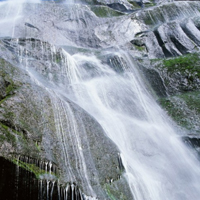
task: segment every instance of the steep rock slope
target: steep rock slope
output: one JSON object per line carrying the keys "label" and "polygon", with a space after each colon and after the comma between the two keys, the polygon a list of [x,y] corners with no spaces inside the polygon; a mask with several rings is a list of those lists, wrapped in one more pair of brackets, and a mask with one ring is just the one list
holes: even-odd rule
{"label": "steep rock slope", "polygon": [[[183,133],[186,129],[187,144],[194,146],[198,150],[199,146],[198,141],[200,128],[198,124],[199,118],[199,89],[200,85],[199,74],[199,5],[199,1],[183,1],[179,2],[170,3],[147,9],[147,10],[138,14],[138,19],[142,19],[147,26],[142,32],[136,34],[136,37],[130,42],[141,51],[142,58],[138,55],[138,62],[145,76],[151,84],[157,96],[160,103],[170,116],[176,121],[179,126],[183,128]],[[195,142],[191,139],[195,137]]]}
{"label": "steep rock slope", "polygon": [[[60,63],[62,61],[66,64],[68,61],[67,55],[63,54],[64,50],[55,47],[45,42],[33,39],[3,39],[1,42],[1,94],[1,99],[0,103],[1,111],[0,119],[1,141],[1,156],[14,160],[20,156],[25,156],[35,160],[55,165],[57,177],[50,177],[54,180],[59,179],[59,184],[76,183],[82,191],[89,196],[93,196],[95,192],[97,198],[107,198],[107,186],[111,181],[115,181],[116,186],[119,185],[121,189],[116,193],[120,192],[129,198],[132,197],[124,178],[120,179],[123,168],[122,169],[118,150],[104,132],[100,125],[87,113],[60,93],[55,92],[56,85],[62,84],[66,86],[68,83],[65,65]],[[37,174],[41,179],[43,171],[41,174]]]}
{"label": "steep rock slope", "polygon": [[[61,184],[76,183],[86,195],[93,196],[95,192],[97,199],[111,198],[133,199],[128,185],[124,178],[119,179],[123,170],[121,159],[118,155],[119,151],[105,134],[101,126],[86,112],[58,91],[58,87],[64,87],[69,86],[73,75],[69,69],[70,55],[79,50],[83,52],[88,51],[98,54],[98,50],[107,49],[114,51],[119,48],[126,50],[133,56],[159,97],[162,97],[161,102],[164,107],[170,97],[170,103],[177,102],[173,105],[166,108],[177,107],[180,111],[188,101],[174,101],[175,98],[168,95],[184,95],[182,90],[199,91],[199,77],[194,75],[192,84],[188,84],[190,77],[187,70],[182,73],[177,72],[169,74],[163,66],[163,60],[156,61],[151,59],[163,59],[198,51],[200,43],[199,38],[199,2],[182,2],[168,3],[159,5],[159,1],[155,1],[156,6],[151,5],[151,1],[120,1],[116,3],[112,1],[89,1],[85,0],[84,5],[76,4],[56,4],[52,3],[32,4],[22,4],[14,15],[15,19],[12,28],[1,31],[1,49],[0,54],[1,58],[0,73],[0,133],[1,153],[3,157],[15,159],[17,154],[40,160],[55,165],[57,175]],[[102,63],[108,64],[120,73],[123,69],[118,57],[112,54],[102,57]],[[200,130],[197,122],[191,118],[192,130]],[[193,93],[189,96],[194,102],[198,102],[199,96]],[[0,9],[1,19],[5,16],[6,5]],[[193,115],[188,105],[184,116]],[[14,14],[7,12],[7,19],[12,18]],[[154,7],[146,8],[143,4],[149,4]],[[191,110],[197,113],[196,107]],[[124,66],[131,70],[129,66]],[[87,65],[88,69],[92,66]],[[180,109],[176,105],[180,105]],[[175,118],[179,112],[177,111]]]}

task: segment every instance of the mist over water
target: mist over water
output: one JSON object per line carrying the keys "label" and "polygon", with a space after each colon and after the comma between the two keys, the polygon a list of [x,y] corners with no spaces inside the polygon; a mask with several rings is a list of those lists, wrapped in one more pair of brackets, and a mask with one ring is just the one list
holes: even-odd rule
{"label": "mist over water", "polygon": [[37,0],[39,1],[32,0],[28,1],[29,0],[6,0],[8,1],[4,1],[0,2],[0,18],[1,18],[0,22],[0,26],[1,30],[0,35],[2,37],[15,37],[15,27],[20,21],[24,16],[23,15],[23,3],[30,2],[30,3],[32,2],[36,3],[41,1]]}

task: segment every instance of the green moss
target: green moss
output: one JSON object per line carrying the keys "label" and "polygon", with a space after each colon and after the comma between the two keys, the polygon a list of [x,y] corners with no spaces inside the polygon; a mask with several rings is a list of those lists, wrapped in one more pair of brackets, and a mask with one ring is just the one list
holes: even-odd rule
{"label": "green moss", "polygon": [[6,88],[6,95],[8,95],[16,89],[16,87],[12,81],[10,83]]}
{"label": "green moss", "polygon": [[6,87],[6,96],[2,99],[0,101],[0,105],[4,102],[9,98],[14,95],[10,94],[15,88],[14,88],[10,83],[8,87]]}
{"label": "green moss", "polygon": [[170,117],[179,125],[186,128],[190,128],[190,124],[185,115],[184,110],[183,110],[178,107],[177,107],[175,103],[169,99],[167,99],[163,98],[159,100],[160,105],[165,109]]}
{"label": "green moss", "polygon": [[196,77],[200,78],[200,62],[199,55],[196,53],[192,54],[189,54],[182,56],[165,60],[163,60],[163,67],[166,68],[169,73],[180,72],[185,73],[185,72],[191,75],[192,76],[191,79],[193,79],[193,76]]}
{"label": "green moss", "polygon": [[5,120],[6,119],[10,121],[13,121],[16,116],[17,115],[13,112],[9,110],[12,110],[10,108],[6,108],[4,107],[5,114],[4,112],[3,116]]}
{"label": "green moss", "polygon": [[9,78],[7,78],[9,77],[5,78],[5,74],[0,73],[0,76],[4,77],[6,86],[5,91],[6,94],[4,98],[0,100],[0,105],[4,102],[9,98],[12,96],[13,96],[14,92],[19,86],[15,85],[13,81]]}
{"label": "green moss", "polygon": [[110,200],[127,200],[127,197],[121,192],[120,192],[118,188],[113,186],[112,184],[106,184],[105,183],[104,188]]}
{"label": "green moss", "polygon": [[[27,151],[28,151],[32,150],[30,148],[30,143],[28,143],[27,139],[23,133],[19,131],[16,130],[12,124],[8,125],[7,124],[8,123],[10,123],[8,120],[6,124],[4,122],[0,122],[0,127],[3,134],[1,137],[1,142],[6,141],[10,143],[15,147],[17,143],[18,144],[21,143],[24,147],[25,148],[26,146]],[[36,147],[37,151],[39,150]]]}
{"label": "green moss", "polygon": [[163,77],[165,84],[166,87],[169,87],[170,92],[174,93],[178,91],[183,91],[181,92],[189,91],[193,91],[198,89],[199,87],[200,71],[200,60],[199,53],[192,53],[186,55],[168,59],[151,60],[151,65],[158,69]]}
{"label": "green moss", "polygon": [[146,50],[145,46],[140,46],[134,45],[137,50],[140,51],[145,51]]}
{"label": "green moss", "polygon": [[4,98],[0,100],[0,105],[4,102],[13,95],[9,95]]}
{"label": "green moss", "polygon": [[[163,11],[160,7],[156,7],[153,9],[148,9],[144,10],[144,15],[143,13],[142,18],[145,24],[148,25],[152,26],[152,28],[157,26],[158,24],[163,23],[167,20],[165,18],[163,12]],[[146,7],[151,7],[156,5],[152,0],[150,3],[146,3],[145,6]],[[166,9],[168,9],[167,7]]]}
{"label": "green moss", "polygon": [[20,132],[14,129],[13,127],[14,126],[10,124],[10,126],[7,125],[2,122],[0,122],[0,124],[4,129],[8,131],[8,130],[13,131],[11,132],[17,135],[22,137],[20,138],[23,138],[25,141],[25,139],[24,135]]}
{"label": "green moss", "polygon": [[143,20],[146,25],[153,25],[154,23],[151,17],[150,16],[146,16]]}
{"label": "green moss", "polygon": [[22,161],[15,158],[14,158],[10,160],[12,161],[12,162],[18,166],[30,172],[34,173],[37,179],[38,179],[42,176],[45,175],[49,175],[53,177],[54,178],[58,179],[59,177],[58,175],[52,172],[51,173],[47,172],[44,170],[40,168],[34,164],[27,163]]}
{"label": "green moss", "polygon": [[157,5],[155,3],[151,2],[147,3],[145,3],[145,7],[151,7]]}
{"label": "green moss", "polygon": [[22,136],[20,137],[24,140],[26,140],[26,139],[22,133],[17,131],[13,129],[12,130],[13,132],[19,136]]}
{"label": "green moss", "polygon": [[60,53],[56,53],[56,55],[55,62],[59,64],[60,62],[61,64],[61,59],[62,61]]}
{"label": "green moss", "polygon": [[36,178],[38,178],[42,175],[47,173],[46,172],[45,170],[42,170],[34,164],[29,164],[16,159],[12,159],[12,162],[19,166],[20,167],[21,167],[35,174]]}
{"label": "green moss", "polygon": [[40,144],[39,146],[37,142],[35,142],[35,145],[38,151],[41,151]]}
{"label": "green moss", "polygon": [[0,135],[0,142],[4,142],[6,139],[7,138],[3,135]]}
{"label": "green moss", "polygon": [[2,127],[3,136],[0,138],[8,141],[8,142],[13,144],[14,146],[16,143],[16,139],[14,134],[12,133],[11,132],[9,127],[1,123],[0,124],[1,129]]}
{"label": "green moss", "polygon": [[136,2],[132,0],[128,0],[128,1],[131,5],[132,3],[133,9],[140,9],[141,7],[142,6],[138,6],[140,5]]}
{"label": "green moss", "polygon": [[58,63],[58,65],[61,61],[61,59],[57,58],[56,59],[56,63]]}
{"label": "green moss", "polygon": [[[170,116],[171,116],[173,120],[177,122],[177,124],[190,130],[194,128],[198,122],[198,120],[200,117],[200,92],[198,91],[194,91],[196,92],[188,92],[177,95],[167,98],[161,98],[159,101],[160,105],[166,110],[169,115]],[[196,118],[196,122],[195,120]]]}
{"label": "green moss", "polygon": [[110,185],[106,184],[105,187],[106,192],[108,196],[111,200],[116,200],[116,199],[113,195],[111,191]]}
{"label": "green moss", "polygon": [[124,14],[118,11],[116,11],[108,7],[104,6],[91,6],[91,10],[95,13],[96,16],[101,17],[108,17],[119,16],[124,15]]}
{"label": "green moss", "polygon": [[0,66],[4,66],[6,63],[6,61],[4,59],[0,58]]}
{"label": "green moss", "polygon": [[184,93],[180,95],[178,95],[178,97],[184,100],[187,105],[189,109],[194,110],[195,110],[196,113],[200,115],[200,92],[198,91],[194,91],[196,92],[190,92]]}

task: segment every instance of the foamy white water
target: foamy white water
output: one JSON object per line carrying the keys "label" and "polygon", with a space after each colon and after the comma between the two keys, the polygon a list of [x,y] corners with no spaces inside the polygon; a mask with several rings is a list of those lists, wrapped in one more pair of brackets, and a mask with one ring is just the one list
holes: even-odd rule
{"label": "foamy white water", "polygon": [[[114,141],[121,151],[123,162],[125,166],[127,178],[129,182],[135,200],[185,200],[198,199],[200,195],[199,184],[200,186],[200,168],[199,163],[196,158],[178,138],[176,133],[168,118],[149,93],[146,88],[136,68],[129,57],[125,54],[117,53],[121,61],[121,66],[130,66],[134,71],[126,71],[122,74],[117,74],[107,65],[102,65],[100,60],[93,56],[87,56],[76,54],[72,57],[70,62],[72,65],[68,66],[69,74],[71,69],[71,84],[67,91],[68,96],[77,103],[92,115],[102,126],[109,137]],[[89,75],[91,71],[84,70],[82,65],[89,63],[93,68],[93,72]],[[77,77],[73,74],[77,71]]]}
{"label": "foamy white water", "polygon": [[[93,55],[76,54],[71,56],[66,52],[64,52],[66,60],[63,70],[67,77],[66,81],[70,84],[68,88],[57,87],[52,89],[58,97],[61,93],[74,101],[92,115],[101,125],[107,134],[120,149],[122,158],[126,171],[126,176],[128,180],[135,200],[197,200],[200,196],[200,167],[196,157],[179,139],[175,130],[169,119],[149,93],[136,67],[130,57],[123,52],[115,53],[120,61],[120,67],[125,71],[120,74],[116,73],[110,66],[103,64],[101,60]],[[23,15],[23,3],[29,2],[36,3],[40,1],[30,0],[21,0],[19,1],[12,0],[0,3],[1,16],[0,27],[2,31],[0,36],[6,36],[15,37],[15,26]],[[72,112],[67,119],[67,110],[64,104],[55,100],[54,103],[54,112],[57,125],[56,135],[63,141],[63,149],[65,149],[67,145],[64,135],[63,120],[70,121],[71,129],[76,134],[76,126],[74,117]],[[77,154],[77,160],[83,161],[82,154]],[[87,174],[85,163],[82,163],[82,170]],[[78,150],[78,136],[76,135],[75,142]],[[67,170],[73,171],[68,166],[67,160],[65,162]],[[84,176],[85,181],[90,186],[87,176]],[[67,151],[63,150],[63,154],[68,158]],[[65,114],[61,115],[62,111]]]}

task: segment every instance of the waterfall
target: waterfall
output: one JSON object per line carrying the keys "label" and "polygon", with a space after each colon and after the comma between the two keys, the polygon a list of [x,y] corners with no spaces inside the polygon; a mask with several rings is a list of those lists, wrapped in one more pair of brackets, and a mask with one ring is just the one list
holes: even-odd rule
{"label": "waterfall", "polygon": [[[116,73],[110,66],[101,63],[101,60],[94,56],[78,54],[74,54],[72,58],[76,64],[71,66],[71,73],[78,72],[77,76],[71,82],[70,87],[62,94],[65,94],[91,114],[102,126],[108,135],[117,145],[121,152],[123,161],[126,171],[126,175],[133,193],[135,200],[181,200],[198,199],[200,193],[199,189],[200,179],[200,172],[199,163],[195,157],[182,143],[178,137],[174,128],[170,123],[170,120],[157,104],[148,91],[137,69],[137,67],[131,59],[130,56],[123,52],[120,52],[116,55],[120,61],[120,66],[125,71],[121,74]],[[88,63],[93,67],[92,72],[84,69],[83,66]],[[82,75],[77,83],[78,74]]]}
{"label": "waterfall", "polygon": [[[67,72],[66,81],[70,84],[67,86],[55,86],[52,88],[54,97],[62,95],[68,98],[77,104],[89,113],[99,122],[110,139],[119,147],[123,163],[126,173],[126,177],[129,183],[135,200],[184,200],[197,199],[200,194],[199,188],[200,180],[200,173],[199,162],[194,155],[182,142],[171,121],[164,111],[159,107],[149,91],[151,91],[146,84],[137,68],[138,68],[131,56],[124,51],[112,52],[101,52],[101,56],[96,56],[93,54],[84,54],[77,53],[71,56],[63,50],[63,54],[66,60],[64,74]],[[67,121],[76,128],[76,122],[71,111],[65,111],[67,113],[63,114],[61,113],[66,109],[65,106],[55,101],[55,111],[58,127],[63,128],[63,116],[67,117],[68,113],[71,113]],[[103,64],[99,57],[112,54],[110,61],[113,65]],[[75,152],[79,147],[79,140],[76,141],[77,146]],[[64,131],[58,130],[57,134],[64,133]],[[63,143],[65,149],[67,141]],[[76,130],[71,131],[76,135]],[[87,184],[91,187],[86,177]],[[121,69],[121,73],[115,72]],[[70,165],[66,168],[70,171]],[[63,136],[57,136],[64,139],[65,140]],[[76,158],[83,160],[83,158],[78,158],[80,155]],[[33,78],[37,78],[33,74]]]}
{"label": "waterfall", "polygon": [[26,3],[39,3],[42,1],[38,0],[5,0],[7,1],[0,2],[0,16],[1,20],[0,23],[0,27],[2,27],[2,30],[0,34],[0,37],[6,36],[7,37],[11,37],[13,38],[17,36],[18,34],[15,29],[17,24],[23,19],[23,4]]}
{"label": "waterfall", "polygon": [[[103,195],[99,176],[92,153],[91,145],[94,149],[96,144],[89,144],[87,136],[88,127],[93,125],[94,132],[92,136],[104,140],[96,132],[95,126],[101,126],[107,137],[111,139],[120,151],[116,157],[119,162],[119,171],[125,170],[125,177],[129,184],[134,200],[197,200],[200,195],[200,165],[194,153],[184,145],[180,138],[180,134],[172,121],[159,106],[151,93],[152,90],[143,76],[132,55],[118,47],[104,49],[100,47],[98,34],[91,33],[89,40],[84,40],[86,48],[80,52],[78,48],[81,42],[79,34],[84,28],[91,32],[96,21],[91,23],[85,18],[94,16],[94,12],[89,16],[89,7],[85,6],[82,13],[74,13],[70,9],[69,20],[63,20],[70,25],[66,29],[66,35],[63,34],[65,26],[61,23],[60,27],[42,16],[48,27],[45,31],[53,29],[62,35],[59,40],[59,45],[64,37],[63,46],[57,49],[45,42],[39,40],[40,34],[42,39],[46,39],[41,30],[33,25],[25,22],[23,18],[23,3],[39,3],[40,1],[30,0],[21,0],[16,4],[15,0],[0,3],[0,27],[5,29],[0,33],[1,37],[17,38],[11,50],[19,57],[18,67],[26,72],[32,82],[43,89],[49,96],[55,127],[53,139],[55,139],[61,162],[57,163],[63,168],[62,176],[57,183],[52,174],[54,165],[51,161],[42,161],[44,170],[48,175],[40,176],[38,182],[39,194],[38,198],[53,199],[54,189],[58,194],[58,199],[97,199],[97,191]],[[97,42],[96,49],[91,41],[94,35]],[[79,187],[74,184],[78,182],[85,193],[92,197],[84,195]],[[71,51],[68,42],[74,45],[75,53]],[[39,46],[40,50],[36,49],[33,56],[30,49]],[[19,181],[19,168],[16,168],[17,177],[16,185]],[[51,7],[55,15],[59,13],[57,8]],[[28,38],[33,33],[37,35],[37,39]],[[20,46],[19,37],[23,38],[24,44]],[[31,29],[30,33],[23,32],[27,27]],[[26,28],[20,28],[20,19]],[[46,146],[51,150],[51,144],[47,142]],[[128,27],[134,25],[128,21]],[[31,42],[34,42],[35,47],[31,47]],[[72,0],[66,3],[74,4]],[[35,67],[32,63],[38,61]],[[111,176],[109,182],[114,182]],[[50,32],[47,39],[52,37]],[[105,19],[97,21],[103,23]],[[106,141],[99,141],[99,143],[106,143]],[[118,41],[113,38],[114,44]],[[135,27],[140,26],[137,22]],[[76,7],[81,10],[81,6]],[[96,31],[100,30],[100,25]],[[50,56],[46,52],[50,51]],[[87,123],[87,118],[91,124]],[[106,33],[107,29],[102,32]],[[40,63],[43,58],[44,62]]]}

